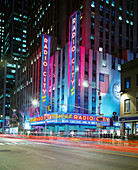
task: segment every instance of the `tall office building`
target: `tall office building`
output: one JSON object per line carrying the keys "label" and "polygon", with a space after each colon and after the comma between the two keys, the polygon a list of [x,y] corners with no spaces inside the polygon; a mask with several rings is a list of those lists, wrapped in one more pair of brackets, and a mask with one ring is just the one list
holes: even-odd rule
{"label": "tall office building", "polygon": [[27,0],[12,0],[10,1],[3,1],[3,5],[1,5],[1,8],[4,9],[4,35],[3,40],[4,38],[3,51],[2,49],[3,54],[1,58],[2,58],[3,62],[3,65],[1,66],[0,79],[2,89],[0,92],[0,96],[1,96],[0,100],[1,104],[0,103],[0,108],[2,111],[0,114],[3,115],[3,119],[6,124],[5,117],[10,115],[10,93],[11,89],[15,84],[16,86],[16,72],[20,66],[25,60],[26,56],[26,44],[27,24]]}
{"label": "tall office building", "polygon": [[76,11],[81,11],[80,36],[80,44],[90,49],[98,50],[114,55],[119,56],[122,58],[126,56],[125,51],[129,50],[133,51],[135,57],[136,56],[137,48],[137,1],[135,0],[80,0],[66,1],[68,0],[63,1],[59,0],[53,1],[38,1],[32,0],[28,1],[30,9],[29,14],[28,22],[29,20],[28,35],[28,55],[32,54],[34,50],[36,50],[40,43],[38,39],[41,37],[41,34],[48,34],[52,36],[57,38],[57,41],[53,41],[57,44],[57,48],[62,47],[68,42],[69,38],[69,23],[68,21],[70,16]]}
{"label": "tall office building", "polygon": [[2,7],[4,3],[3,2],[2,0],[0,3],[1,3],[0,10],[0,60],[3,55],[3,51],[4,39],[4,12]]}

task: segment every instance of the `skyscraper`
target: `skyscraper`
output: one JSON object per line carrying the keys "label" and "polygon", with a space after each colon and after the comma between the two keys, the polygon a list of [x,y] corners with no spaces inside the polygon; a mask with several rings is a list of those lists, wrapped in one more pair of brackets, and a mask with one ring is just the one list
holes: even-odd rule
{"label": "skyscraper", "polygon": [[80,36],[80,45],[96,50],[98,50],[114,55],[119,56],[123,58],[124,51],[127,50],[133,51],[135,57],[137,50],[137,1],[135,0],[92,0],[90,1],[86,0],[60,1],[62,0],[50,1],[38,1],[32,0],[28,1],[30,8],[29,12],[28,25],[28,44],[28,51],[31,56],[33,49],[37,49],[37,46],[39,46],[39,42],[38,40],[41,35],[45,33],[57,38],[57,48],[62,47],[68,42],[69,38],[69,23],[68,21],[70,16],[76,11],[81,11]]}
{"label": "skyscraper", "polygon": [[2,7],[4,3],[2,0],[0,3],[1,4],[0,9],[0,60],[3,55],[3,51],[4,39],[4,12]]}
{"label": "skyscraper", "polygon": [[9,116],[10,108],[10,92],[11,88],[15,85],[16,79],[16,72],[22,63],[25,61],[26,55],[25,56],[26,50],[26,44],[27,24],[27,0],[13,0],[11,1],[3,1],[3,5],[1,5],[1,8],[5,10],[3,12],[4,18],[2,19],[2,23],[4,20],[4,28],[3,25],[0,32],[3,36],[3,31],[4,33],[3,41],[4,43],[2,47],[1,45],[1,51],[3,54],[1,58],[3,62],[3,66],[1,66],[1,74],[0,78],[1,86],[2,86],[4,90],[1,90],[0,93],[1,99],[0,97],[1,102],[0,109],[4,111],[0,113],[3,114],[3,119],[5,119],[5,116]]}

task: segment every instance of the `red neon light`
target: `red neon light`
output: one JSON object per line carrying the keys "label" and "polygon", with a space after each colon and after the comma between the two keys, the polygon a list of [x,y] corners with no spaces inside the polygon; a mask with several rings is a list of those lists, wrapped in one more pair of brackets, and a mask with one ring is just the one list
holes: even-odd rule
{"label": "red neon light", "polygon": [[42,90],[45,95],[47,90],[42,89]]}
{"label": "red neon light", "polygon": [[47,58],[48,52],[48,39],[46,38],[44,38],[44,48],[43,52],[44,56],[43,65],[43,87],[42,88],[43,94],[46,94],[47,90],[46,88],[47,84],[46,82],[47,78],[47,70],[46,72],[48,64]]}
{"label": "red neon light", "polygon": [[73,19],[73,23],[71,24],[73,24],[72,35],[72,52],[76,51],[75,50],[75,40],[76,32],[75,34],[76,28],[75,26],[76,20],[75,16]]}
{"label": "red neon light", "polygon": [[72,58],[72,62],[74,65],[75,61],[75,58]]}
{"label": "red neon light", "polygon": [[106,122],[109,122],[109,118],[106,118]]}
{"label": "red neon light", "polygon": [[[72,27],[72,50],[73,54],[76,48],[75,45],[75,41],[76,31],[75,33],[76,29],[76,25],[75,27],[76,20],[75,16],[72,21],[73,26]],[[72,77],[71,82],[73,87],[74,83],[74,78],[75,64],[75,59],[73,55],[72,62],[72,74],[71,72]]]}
{"label": "red neon light", "polygon": [[[92,116],[78,115],[74,115],[73,119],[76,120],[84,120],[93,121],[94,117]],[[99,121],[98,118],[97,120]]]}
{"label": "red neon light", "polygon": [[93,117],[91,115],[89,119],[92,121],[93,119]]}
{"label": "red neon light", "polygon": [[47,72],[45,70],[43,73],[44,78],[45,77],[47,76]]}
{"label": "red neon light", "polygon": [[75,24],[76,20],[75,16],[73,19],[73,26]]}
{"label": "red neon light", "polygon": [[96,121],[99,121],[99,117],[96,117]]}
{"label": "red neon light", "polygon": [[42,121],[43,120],[43,116],[39,116],[41,117],[36,117],[36,121]]}
{"label": "red neon light", "polygon": [[76,119],[78,119],[78,115],[74,115],[74,119],[78,120]]}
{"label": "red neon light", "polygon": [[44,66],[47,66],[48,64],[45,60],[43,63]]}

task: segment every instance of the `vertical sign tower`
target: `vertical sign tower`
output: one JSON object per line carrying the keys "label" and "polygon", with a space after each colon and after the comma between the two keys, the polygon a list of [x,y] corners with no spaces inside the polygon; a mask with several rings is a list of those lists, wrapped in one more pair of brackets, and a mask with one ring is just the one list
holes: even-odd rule
{"label": "vertical sign tower", "polygon": [[48,106],[49,100],[48,92],[49,80],[49,66],[50,50],[50,44],[51,40],[50,36],[44,35],[43,33],[42,38],[42,57],[41,72],[41,89],[40,104],[40,115],[44,114],[46,111],[46,106]]}
{"label": "vertical sign tower", "polygon": [[78,112],[76,108],[75,110],[75,106],[78,105],[78,91],[79,73],[79,50],[80,32],[80,11],[76,11],[70,18],[69,25],[69,58],[69,98],[68,102],[69,107],[68,108],[69,112]]}

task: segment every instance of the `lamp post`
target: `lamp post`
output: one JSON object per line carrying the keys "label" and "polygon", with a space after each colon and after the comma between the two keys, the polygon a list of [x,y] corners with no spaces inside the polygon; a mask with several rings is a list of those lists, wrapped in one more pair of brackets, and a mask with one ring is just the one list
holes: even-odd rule
{"label": "lamp post", "polygon": [[[101,115],[100,108],[101,104],[101,100],[100,89],[99,89],[95,87],[91,84],[88,83],[88,81],[84,81],[83,84],[84,87],[89,87],[90,86],[98,91],[99,100],[98,111],[99,117],[102,117],[103,115],[102,113]],[[100,137],[100,124],[99,126],[99,139]],[[98,120],[101,121],[101,119]]]}
{"label": "lamp post", "polygon": [[98,112],[99,116],[103,116],[104,115],[100,113],[100,109],[101,101],[100,89],[99,89],[95,87],[91,84],[88,83],[88,81],[84,81],[83,84],[84,87],[89,87],[90,86],[98,91],[99,101],[98,109],[99,107]]}

